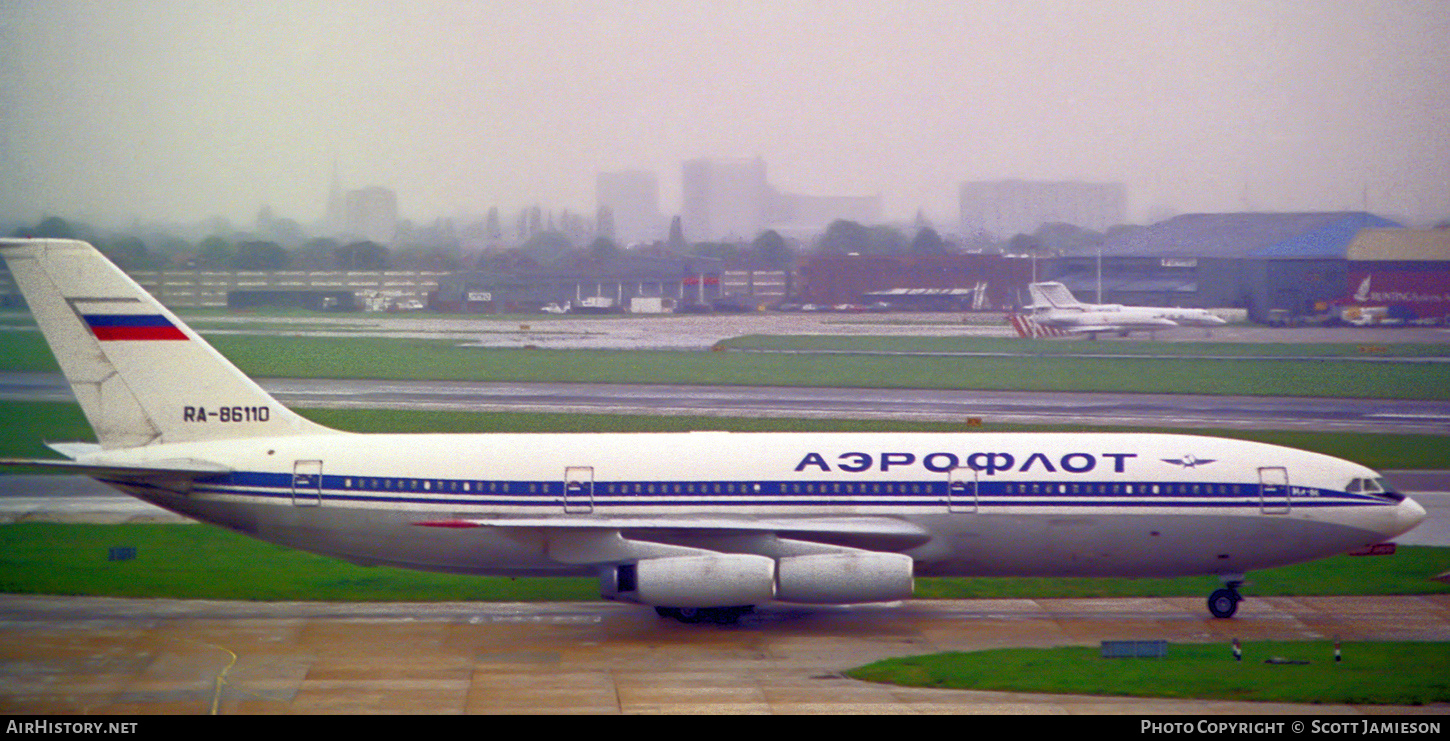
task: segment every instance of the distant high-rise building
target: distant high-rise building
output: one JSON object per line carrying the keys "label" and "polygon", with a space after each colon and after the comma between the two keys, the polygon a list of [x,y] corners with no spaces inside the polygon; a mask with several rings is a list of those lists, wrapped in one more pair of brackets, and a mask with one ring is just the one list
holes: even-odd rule
{"label": "distant high-rise building", "polygon": [[600,173],[596,180],[596,195],[598,208],[608,210],[612,221],[614,241],[621,245],[653,242],[663,237],[663,220],[660,213],[658,179],[653,172],[632,170]]}
{"label": "distant high-rise building", "polygon": [[344,206],[344,221],[342,233],[345,238],[362,239],[385,245],[391,244],[395,240],[398,216],[397,197],[393,190],[381,187],[374,186],[347,191]]}
{"label": "distant high-rise building", "polygon": [[375,186],[346,191],[342,186],[335,160],[332,165],[328,198],[323,226],[326,233],[345,240],[366,240],[390,246],[396,238],[398,215],[397,196],[391,189]]}
{"label": "distant high-rise building", "polygon": [[324,221],[324,231],[329,234],[340,234],[344,228],[345,218],[345,194],[341,186],[336,160],[332,165],[328,199]]}
{"label": "distant high-rise building", "polygon": [[1126,211],[1126,189],[1122,183],[1052,182],[1047,181],[1004,180],[963,183],[960,187],[960,213],[965,234],[985,233],[999,239],[1035,232],[1043,224],[1061,222],[1099,231],[1124,223]]}
{"label": "distant high-rise building", "polygon": [[683,162],[682,193],[682,218],[685,237],[691,242],[730,240],[751,241],[769,224],[773,192],[766,179],[766,168],[763,160],[757,157],[753,159],[696,159]]}

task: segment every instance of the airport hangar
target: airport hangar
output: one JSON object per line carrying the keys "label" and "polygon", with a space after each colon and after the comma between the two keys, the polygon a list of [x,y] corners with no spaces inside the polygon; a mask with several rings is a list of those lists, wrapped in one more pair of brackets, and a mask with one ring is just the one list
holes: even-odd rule
{"label": "airport hangar", "polygon": [[1033,279],[1062,281],[1082,302],[1203,308],[1241,308],[1256,322],[1326,314],[1346,305],[1380,305],[1395,319],[1444,322],[1450,314],[1450,229],[1408,230],[1389,220],[1363,212],[1326,213],[1241,213],[1184,215],[1146,227],[1113,228],[1100,241],[1048,257],[990,254],[934,255],[819,255],[806,258],[800,266],[798,301],[823,305],[870,304],[883,298],[897,308],[929,308],[945,310],[1002,310],[1030,304],[1025,288]]}
{"label": "airport hangar", "polygon": [[1321,316],[1347,305],[1381,305],[1396,319],[1444,323],[1450,314],[1450,229],[1408,230],[1389,220],[1363,212],[1273,214],[1236,213],[1183,215],[1148,227],[1117,230],[1105,236],[1100,252],[1066,254],[1048,261],[1046,275],[1065,284],[1081,302],[1095,302],[1100,284],[1103,303],[1206,308],[1243,308],[1251,320],[1268,324],[1295,317]]}

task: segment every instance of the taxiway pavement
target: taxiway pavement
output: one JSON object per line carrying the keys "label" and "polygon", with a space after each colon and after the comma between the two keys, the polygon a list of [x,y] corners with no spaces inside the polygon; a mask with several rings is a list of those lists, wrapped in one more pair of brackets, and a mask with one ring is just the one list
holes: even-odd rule
{"label": "taxiway pavement", "polygon": [[1450,706],[1404,707],[1171,700],[904,688],[850,680],[841,672],[883,657],[1012,646],[1097,645],[1100,640],[1159,639],[1223,644],[1225,669],[1232,667],[1228,643],[1236,637],[1251,652],[1256,641],[1309,639],[1450,641],[1450,595],[1407,597],[1294,597],[1249,599],[1234,620],[1209,618],[1199,598],[908,601],[894,605],[815,609],[767,606],[734,627],[680,625],[635,606],[601,603],[511,604],[373,604],[259,603],[6,596],[0,596],[0,711],[9,714],[178,714],[543,713],[556,714],[757,713],[1230,714],[1315,715],[1445,714]]}
{"label": "taxiway pavement", "polygon": [[[260,379],[260,385],[285,405],[303,407],[722,416],[806,418],[899,419],[981,423],[1206,428],[1277,429],[1450,435],[1450,401],[1270,397],[1111,393],[1069,393],[899,389],[864,389],[636,384],[518,383],[312,379]],[[59,374],[0,373],[0,399],[72,402],[75,396]]]}

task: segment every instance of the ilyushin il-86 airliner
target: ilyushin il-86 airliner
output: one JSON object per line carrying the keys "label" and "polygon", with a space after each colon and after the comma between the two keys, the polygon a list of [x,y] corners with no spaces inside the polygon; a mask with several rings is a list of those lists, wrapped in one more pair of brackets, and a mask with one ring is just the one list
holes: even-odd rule
{"label": "ilyushin il-86 airliner", "polygon": [[888,433],[356,434],[327,429],[283,407],[94,248],[79,241],[6,239],[0,248],[99,442],[53,445],[69,459],[3,461],[86,475],[176,513],[268,541],[358,563],[477,575],[599,577],[602,597],[646,605],[683,622],[732,622],[761,602],[843,604],[896,601],[912,596],[915,575],[1159,577],[1214,574],[1225,583],[1207,601],[1213,616],[1232,617],[1246,572],[1374,547],[1417,525],[1426,512],[1365,466],[1319,454],[1265,444],[1197,436],[1126,433]]}

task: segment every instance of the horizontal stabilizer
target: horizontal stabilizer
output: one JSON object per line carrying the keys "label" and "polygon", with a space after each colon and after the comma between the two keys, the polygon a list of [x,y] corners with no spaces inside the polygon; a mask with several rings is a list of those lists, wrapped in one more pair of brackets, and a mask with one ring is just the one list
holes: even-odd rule
{"label": "horizontal stabilizer", "polygon": [[79,442],[70,442],[68,443],[46,443],[46,446],[73,460],[88,455],[102,451],[100,444]]}
{"label": "horizontal stabilizer", "polygon": [[206,480],[231,473],[232,469],[214,463],[193,459],[173,459],[150,462],[144,465],[96,464],[50,459],[34,459],[0,458],[0,468],[34,468],[46,473],[80,475],[119,480]]}

